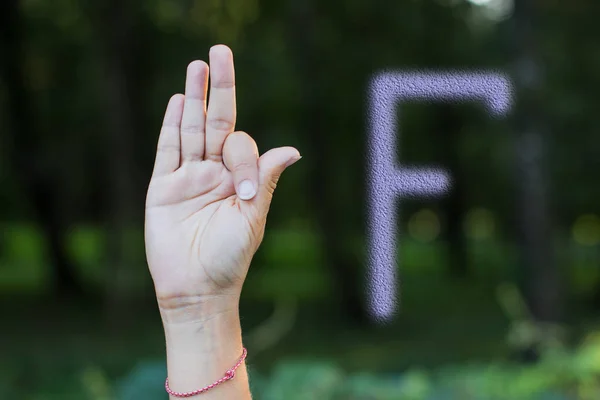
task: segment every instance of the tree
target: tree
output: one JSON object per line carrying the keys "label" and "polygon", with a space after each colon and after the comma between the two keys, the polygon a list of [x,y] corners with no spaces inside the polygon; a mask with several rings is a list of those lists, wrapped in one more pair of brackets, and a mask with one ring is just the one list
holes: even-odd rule
{"label": "tree", "polygon": [[452,183],[451,190],[441,202],[446,221],[446,239],[448,243],[449,271],[450,275],[455,278],[467,278],[470,273],[469,262],[466,239],[463,229],[463,221],[467,210],[465,194],[465,176],[460,158],[460,150],[458,145],[461,135],[463,120],[461,115],[449,105],[441,105],[438,109],[436,121],[438,128],[437,135],[439,148],[443,154],[444,164],[452,177]]}
{"label": "tree", "polygon": [[325,262],[335,283],[336,297],[339,309],[344,310],[344,315],[355,322],[362,323],[366,321],[367,313],[361,290],[363,284],[362,261],[358,255],[350,252],[348,244],[352,243],[354,230],[348,226],[348,218],[338,203],[339,197],[331,187],[336,183],[336,174],[341,173],[335,159],[340,156],[339,144],[330,123],[330,117],[325,106],[330,98],[325,94],[333,89],[330,80],[321,74],[315,73],[313,66],[321,63],[323,59],[315,26],[317,15],[312,2],[298,2],[294,1],[289,4],[289,20],[288,31],[289,43],[293,45],[298,79],[304,83],[299,94],[303,110],[296,115],[302,117],[298,122],[298,129],[308,136],[309,145],[308,153],[312,161],[310,177],[313,205],[325,256]]}
{"label": "tree", "polygon": [[64,186],[60,176],[54,173],[52,166],[44,163],[43,153],[46,149],[41,146],[39,138],[53,133],[41,125],[33,101],[34,95],[27,85],[28,80],[26,64],[26,39],[23,30],[24,20],[18,0],[7,0],[0,3],[0,32],[4,57],[1,73],[7,92],[8,123],[11,132],[12,149],[9,153],[14,170],[18,175],[23,190],[30,199],[36,221],[40,226],[47,241],[50,258],[49,265],[52,271],[52,289],[59,297],[68,296],[81,296],[83,292],[82,285],[76,271],[75,265],[66,251],[66,236],[70,225],[68,217],[61,206],[61,193]]}
{"label": "tree", "polygon": [[538,60],[538,48],[533,30],[533,21],[536,16],[533,2],[526,0],[515,0],[514,22],[515,28],[512,38],[515,45],[517,66],[514,77],[517,101],[516,114],[515,158],[517,194],[517,218],[518,246],[520,251],[525,291],[532,312],[535,318],[542,321],[554,322],[561,319],[563,310],[561,277],[553,253],[553,231],[550,219],[550,206],[548,196],[548,181],[546,165],[546,140],[548,128],[545,124],[539,94],[543,79],[543,72]]}
{"label": "tree", "polygon": [[142,65],[139,55],[144,53],[141,47],[143,32],[140,28],[140,8],[137,4],[127,1],[108,1],[101,4],[88,4],[87,13],[94,30],[94,40],[99,50],[97,57],[103,74],[99,77],[103,110],[105,118],[105,168],[108,185],[106,192],[107,242],[108,263],[106,272],[107,284],[106,299],[108,303],[107,312],[112,313],[122,308],[119,304],[123,299],[127,290],[126,283],[123,278],[136,265],[129,247],[131,243],[128,234],[134,225],[140,225],[143,220],[143,192],[141,182],[147,182],[141,178],[136,160],[136,137],[143,119],[139,110],[142,77],[147,77],[150,66]]}

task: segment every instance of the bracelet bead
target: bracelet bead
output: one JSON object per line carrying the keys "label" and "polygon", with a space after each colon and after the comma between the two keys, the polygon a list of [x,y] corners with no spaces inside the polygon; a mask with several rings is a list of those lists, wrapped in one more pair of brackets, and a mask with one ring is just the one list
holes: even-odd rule
{"label": "bracelet bead", "polygon": [[215,382],[207,386],[197,390],[189,392],[176,392],[172,390],[169,386],[168,376],[165,382],[165,388],[167,393],[172,396],[182,398],[191,397],[205,392],[225,382],[234,378],[236,369],[243,363],[247,355],[247,351],[245,347],[243,350],[242,355],[234,367],[226,371],[225,375],[221,378]]}

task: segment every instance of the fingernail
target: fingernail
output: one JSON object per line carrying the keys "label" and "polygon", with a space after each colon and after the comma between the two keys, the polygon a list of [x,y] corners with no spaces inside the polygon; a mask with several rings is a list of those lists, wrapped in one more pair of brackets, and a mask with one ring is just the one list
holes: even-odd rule
{"label": "fingernail", "polygon": [[253,198],[256,193],[256,190],[254,184],[249,180],[244,180],[239,184],[238,189],[238,196],[243,200],[248,200],[252,198]]}
{"label": "fingernail", "polygon": [[302,158],[302,156],[298,155],[299,156],[295,156],[289,160],[286,164],[286,168],[292,165]]}

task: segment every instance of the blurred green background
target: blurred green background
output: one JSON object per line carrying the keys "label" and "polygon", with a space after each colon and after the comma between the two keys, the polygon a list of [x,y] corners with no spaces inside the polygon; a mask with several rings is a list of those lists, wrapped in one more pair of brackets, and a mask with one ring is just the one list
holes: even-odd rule
{"label": "blurred green background", "polygon": [[[187,63],[207,58],[210,45],[223,42],[232,48],[236,62],[239,129],[251,133],[263,152],[274,146],[295,145],[304,159],[284,173],[276,193],[264,241],[252,265],[242,297],[241,314],[253,390],[256,399],[455,400],[543,400],[600,399],[600,319],[600,187],[597,183],[600,149],[597,121],[600,83],[600,3],[590,0],[563,2],[544,0],[295,1],[253,0],[53,0],[5,0],[0,3],[0,227],[0,399],[165,399],[164,337],[145,260],[143,240],[143,207],[161,121],[169,96],[183,90]],[[383,70],[496,70],[508,72],[515,86],[515,105],[508,119],[494,120],[478,104],[403,104],[398,155],[405,165],[444,167],[454,178],[452,191],[444,198],[403,200],[399,203],[399,246],[400,312],[389,324],[376,324],[368,318],[365,289],[365,157],[367,90],[370,77]]]}

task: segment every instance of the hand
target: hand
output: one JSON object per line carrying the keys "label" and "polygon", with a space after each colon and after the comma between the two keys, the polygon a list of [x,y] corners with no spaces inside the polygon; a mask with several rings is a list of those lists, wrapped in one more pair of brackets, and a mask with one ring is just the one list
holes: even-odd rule
{"label": "hand", "polygon": [[279,177],[286,167],[301,158],[299,152],[293,147],[274,148],[259,157],[256,143],[247,133],[234,131],[236,116],[235,83],[232,50],[221,44],[210,49],[210,99],[207,110],[206,104],[209,68],[204,61],[194,61],[188,67],[184,95],[174,95],[169,101],[159,139],[155,164],[147,195],[146,206],[145,238],[147,259],[161,309],[182,308],[207,299],[221,297],[238,298],[252,258],[263,239],[266,219],[273,193]]}

